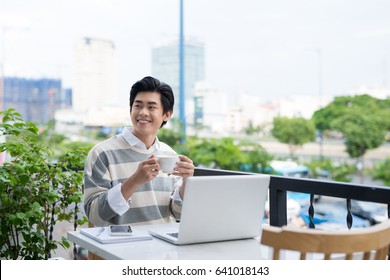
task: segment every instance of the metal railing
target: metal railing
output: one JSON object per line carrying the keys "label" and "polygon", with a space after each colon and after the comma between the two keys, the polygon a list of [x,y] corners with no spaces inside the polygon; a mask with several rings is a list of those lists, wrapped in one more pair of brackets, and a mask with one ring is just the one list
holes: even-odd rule
{"label": "metal railing", "polygon": [[[338,182],[286,177],[274,175],[270,175],[271,177],[269,189],[269,198],[270,208],[269,212],[270,218],[270,224],[274,226],[279,226],[287,225],[287,191],[310,194],[310,204],[308,214],[310,221],[310,227],[314,228],[313,218],[315,210],[314,207],[314,195],[318,195],[346,199],[347,216],[346,221],[348,228],[352,228],[353,218],[351,208],[351,200],[356,200],[383,204],[387,205],[387,214],[390,219],[390,187],[372,186]],[[230,175],[252,175],[256,173],[253,173],[203,168],[195,168],[195,176],[207,176]]]}

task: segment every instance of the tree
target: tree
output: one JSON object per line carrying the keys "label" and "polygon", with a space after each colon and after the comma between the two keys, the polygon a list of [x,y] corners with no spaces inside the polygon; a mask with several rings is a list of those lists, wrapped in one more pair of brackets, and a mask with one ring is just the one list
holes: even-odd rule
{"label": "tree", "polygon": [[331,122],[331,127],[336,130],[341,132],[345,139],[346,150],[350,157],[355,158],[363,157],[367,150],[373,149],[379,147],[384,141],[386,133],[385,123],[381,115],[374,112],[370,112],[361,108],[351,108],[341,116]]}
{"label": "tree", "polygon": [[55,121],[49,121],[48,124],[38,129],[39,133],[37,136],[38,141],[37,142],[39,145],[49,147],[53,152],[51,156],[51,160],[55,161],[63,157],[68,151],[77,150],[83,150],[85,154],[92,148],[94,144],[89,142],[73,141],[69,141],[69,138],[63,134],[55,132]]}
{"label": "tree", "polygon": [[375,166],[372,175],[373,173],[373,179],[380,180],[382,180],[384,184],[385,185],[390,187],[390,158],[388,158],[383,161],[378,162]]}
{"label": "tree", "polygon": [[330,130],[334,129],[331,124],[334,120],[344,115],[352,108],[359,108],[363,110],[371,111],[371,115],[374,112],[383,115],[383,119],[385,120],[385,125],[386,129],[390,129],[390,97],[384,100],[375,98],[367,94],[351,96],[343,96],[335,97],[333,101],[325,107],[318,110],[313,114],[312,119],[317,129],[322,130]]}
{"label": "tree", "polygon": [[247,143],[241,142],[240,144],[242,148],[241,149],[243,161],[242,163],[243,167],[243,171],[247,171],[257,173],[267,173],[271,170],[270,163],[273,158],[261,145],[254,143]]}
{"label": "tree", "polygon": [[255,127],[256,126],[254,126],[252,121],[249,121],[248,127],[245,128],[245,132],[247,135],[251,135],[258,134],[260,131],[261,133],[261,127],[259,125]]}
{"label": "tree", "polygon": [[390,128],[390,99],[381,100],[365,94],[363,95],[336,97],[333,102],[324,108],[315,112],[312,119],[318,129],[336,130],[342,133],[345,141],[346,151],[350,157],[356,159],[362,183],[364,179],[364,155],[368,150],[377,148],[384,142],[386,133]]}
{"label": "tree", "polygon": [[273,136],[279,140],[280,142],[288,145],[290,152],[290,157],[293,157],[296,149],[300,147],[304,144],[311,141],[315,141],[315,126],[311,120],[307,120],[301,117],[288,118],[286,117],[278,117],[273,119],[273,128],[271,132]]}
{"label": "tree", "polygon": [[238,146],[234,142],[233,138],[217,138],[205,139],[191,138],[186,145],[188,150],[188,155],[194,162],[195,166],[202,165],[209,166],[215,168],[225,169],[230,170],[240,170],[240,165],[242,162],[242,155]]}

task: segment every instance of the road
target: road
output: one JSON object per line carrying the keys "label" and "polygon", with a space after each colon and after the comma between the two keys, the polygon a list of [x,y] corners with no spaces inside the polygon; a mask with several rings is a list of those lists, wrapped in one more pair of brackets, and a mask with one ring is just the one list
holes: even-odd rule
{"label": "road", "polygon": [[[322,153],[324,157],[332,158],[338,160],[345,160],[349,159],[349,155],[345,151],[345,145],[340,142],[331,142],[327,143],[325,142],[322,147]],[[365,154],[364,159],[366,167],[372,167],[376,161],[383,160],[390,157],[390,145],[386,144],[378,148],[369,151]],[[274,141],[260,141],[260,145],[269,153],[274,156],[278,156],[289,157],[289,150],[287,145]],[[320,154],[320,147],[318,143],[308,143],[297,149],[295,154],[298,158],[307,160],[314,157],[318,158]]]}

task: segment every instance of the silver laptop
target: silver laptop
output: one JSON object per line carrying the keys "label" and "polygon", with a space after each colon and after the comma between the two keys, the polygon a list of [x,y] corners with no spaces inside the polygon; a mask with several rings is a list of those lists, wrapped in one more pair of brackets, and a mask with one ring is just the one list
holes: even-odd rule
{"label": "silver laptop", "polygon": [[178,245],[185,244],[209,242],[239,239],[251,238],[259,236],[264,215],[264,211],[270,179],[269,175],[237,175],[215,176],[199,176],[189,177],[187,180],[180,223],[158,225],[148,232],[154,236]]}

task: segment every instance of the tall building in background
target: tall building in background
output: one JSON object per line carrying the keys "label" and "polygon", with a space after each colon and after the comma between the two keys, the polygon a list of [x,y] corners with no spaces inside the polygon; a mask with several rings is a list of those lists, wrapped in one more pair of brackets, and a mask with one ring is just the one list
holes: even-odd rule
{"label": "tall building in background", "polygon": [[6,77],[4,80],[4,109],[14,108],[18,112],[20,113],[25,121],[30,121],[38,123],[45,123],[54,118],[54,114],[56,110],[62,108],[64,105],[65,99],[62,90],[62,82],[58,79],[30,79],[11,77]]}
{"label": "tall building in background", "polygon": [[[179,97],[179,41],[172,41],[170,42],[160,43],[152,49],[152,75],[162,81],[170,85],[174,91],[176,104],[180,102]],[[205,57],[204,44],[199,42],[187,40],[184,45],[185,75],[185,95],[187,100],[191,100],[193,102],[195,90],[195,85],[197,82],[205,80]],[[178,110],[179,106],[175,104],[175,110]],[[177,111],[174,115],[178,116]]]}
{"label": "tall building in background", "polygon": [[77,112],[86,112],[91,107],[96,108],[109,105],[115,105],[117,102],[117,66],[115,46],[112,41],[92,38],[83,38],[76,42],[75,51],[74,71],[73,94],[73,110]]}

